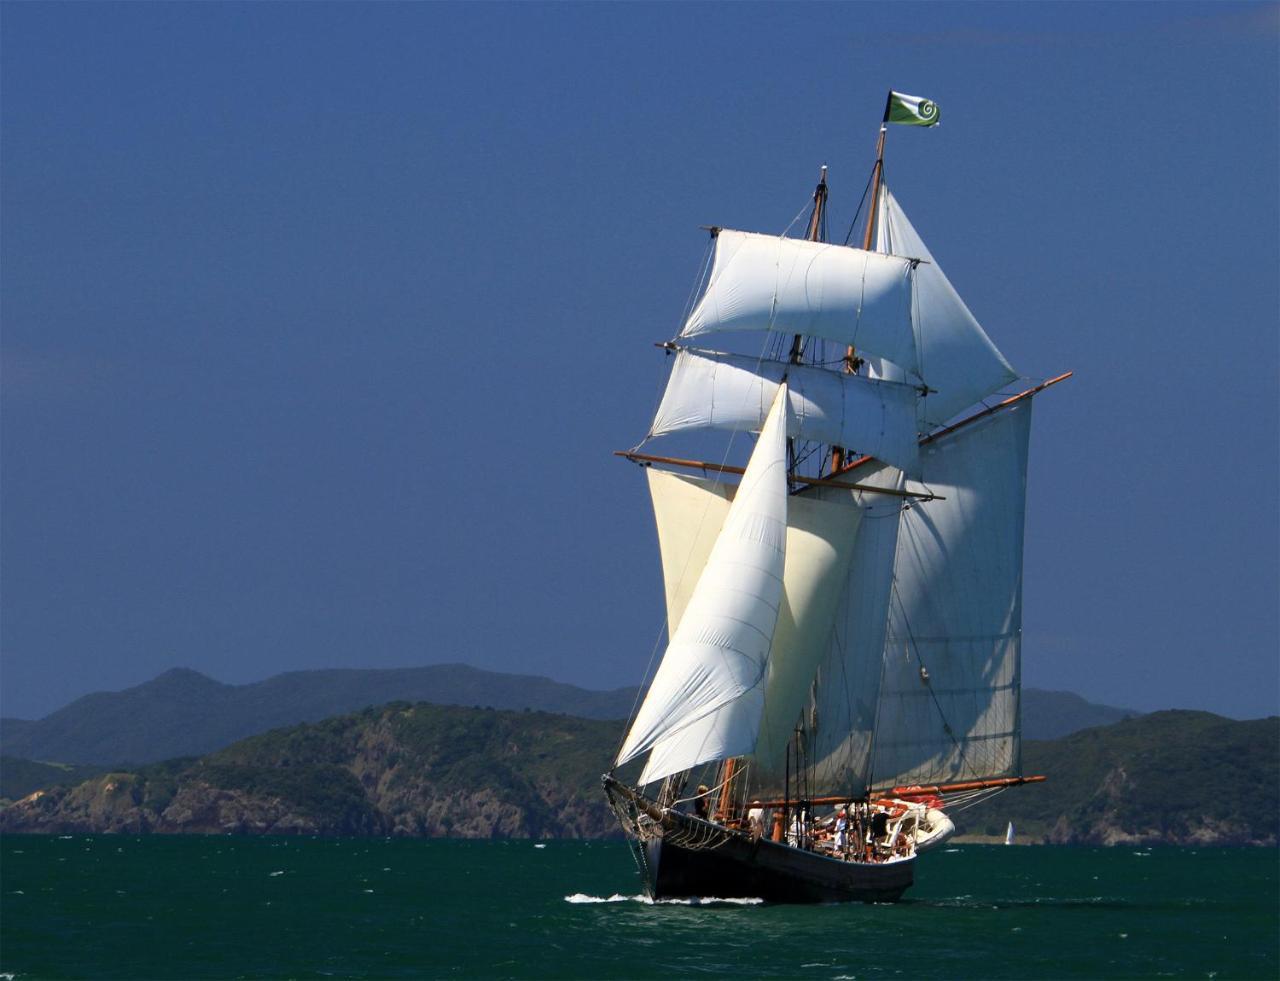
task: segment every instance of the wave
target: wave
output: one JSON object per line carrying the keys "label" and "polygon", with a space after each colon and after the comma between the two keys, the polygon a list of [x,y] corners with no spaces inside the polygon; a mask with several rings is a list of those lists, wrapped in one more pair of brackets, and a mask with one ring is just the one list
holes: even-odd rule
{"label": "wave", "polygon": [[693,906],[725,904],[730,905],[758,905],[764,902],[762,898],[748,897],[695,897],[654,900],[644,894],[632,895],[614,894],[608,897],[591,896],[583,893],[578,893],[564,897],[565,901],[572,904],[598,904],[632,902],[647,905],[678,905]]}

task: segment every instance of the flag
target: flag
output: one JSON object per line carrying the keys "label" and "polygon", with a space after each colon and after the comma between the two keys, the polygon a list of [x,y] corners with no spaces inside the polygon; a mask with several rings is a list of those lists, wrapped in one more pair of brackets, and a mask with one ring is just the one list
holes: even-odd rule
{"label": "flag", "polygon": [[884,122],[921,126],[932,126],[938,124],[940,113],[937,104],[927,99],[890,91],[885,113]]}

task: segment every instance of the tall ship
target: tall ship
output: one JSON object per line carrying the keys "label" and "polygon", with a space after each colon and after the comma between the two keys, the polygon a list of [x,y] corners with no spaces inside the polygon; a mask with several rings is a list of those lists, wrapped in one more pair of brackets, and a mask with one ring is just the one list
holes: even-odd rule
{"label": "tall ship", "polygon": [[[774,902],[895,901],[912,885],[916,858],[954,833],[953,812],[984,796],[1045,778],[1022,774],[1020,744],[1021,590],[1028,445],[1033,397],[1071,373],[1029,384],[1016,373],[966,306],[912,225],[885,178],[884,147],[890,124],[936,125],[939,109],[929,100],[890,92],[863,203],[843,244],[827,240],[827,167],[796,226],[803,238],[712,227],[708,261],[678,335],[661,345],[673,366],[648,434],[623,456],[645,470],[656,519],[665,589],[668,643],[603,784],[652,897],[752,897]],[[685,439],[708,449],[691,456],[659,455],[662,441]]]}

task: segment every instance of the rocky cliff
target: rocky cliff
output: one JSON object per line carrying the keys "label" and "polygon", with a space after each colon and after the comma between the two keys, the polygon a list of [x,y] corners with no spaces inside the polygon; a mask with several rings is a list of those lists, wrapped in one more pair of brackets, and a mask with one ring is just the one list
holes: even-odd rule
{"label": "rocky cliff", "polygon": [[[265,733],[199,759],[178,760],[95,776],[75,786],[51,786],[0,810],[2,832],[371,835],[483,838],[603,837],[617,835],[617,826],[603,799],[598,780],[620,740],[623,724],[548,714],[395,703],[376,709]],[[1276,845],[1280,826],[1280,718],[1239,722],[1200,712],[1169,711],[1024,745],[1024,772],[1046,774],[1048,782],[1009,791],[954,816],[961,834],[1002,835],[1007,821],[1015,822],[1020,840],[1067,844]]]}
{"label": "rocky cliff", "polygon": [[73,787],[54,787],[31,794],[0,812],[0,831],[64,833],[113,832],[443,836],[477,838],[605,837],[618,830],[599,789],[599,775],[621,734],[620,724],[530,712],[513,712],[395,703],[381,708],[256,736],[198,760],[181,760],[98,776]]}

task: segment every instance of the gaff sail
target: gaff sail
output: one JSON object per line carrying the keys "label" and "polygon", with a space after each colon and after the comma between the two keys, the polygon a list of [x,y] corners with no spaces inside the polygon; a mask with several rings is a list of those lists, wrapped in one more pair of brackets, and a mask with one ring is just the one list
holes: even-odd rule
{"label": "gaff sail", "polygon": [[897,546],[872,763],[872,787],[935,783],[1012,775],[1020,771],[1020,673],[1025,496],[1031,407],[1030,398],[948,433],[922,447],[922,466],[929,488],[944,497],[903,511]]}

